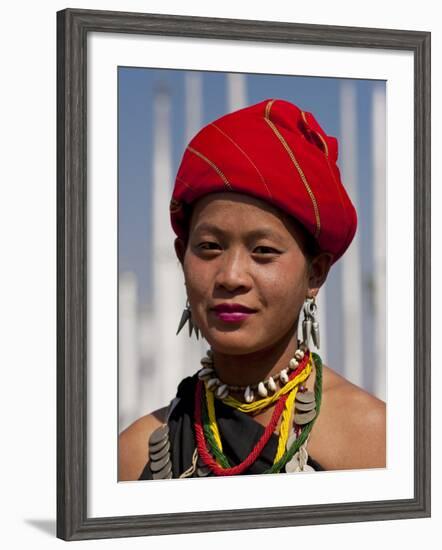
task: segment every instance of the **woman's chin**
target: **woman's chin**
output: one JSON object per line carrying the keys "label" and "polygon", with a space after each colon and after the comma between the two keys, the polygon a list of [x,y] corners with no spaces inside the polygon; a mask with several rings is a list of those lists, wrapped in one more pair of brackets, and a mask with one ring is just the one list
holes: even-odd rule
{"label": "woman's chin", "polygon": [[229,330],[223,331],[219,330],[215,330],[212,328],[207,336],[204,336],[206,340],[213,350],[226,355],[239,355],[253,352],[265,347],[266,343],[262,342],[261,345],[256,340],[256,335],[254,335],[252,340],[251,335],[237,329],[236,331]]}

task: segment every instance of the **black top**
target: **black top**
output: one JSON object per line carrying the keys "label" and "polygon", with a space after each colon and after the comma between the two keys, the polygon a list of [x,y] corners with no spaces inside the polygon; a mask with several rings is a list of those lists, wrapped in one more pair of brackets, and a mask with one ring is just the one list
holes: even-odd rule
{"label": "black top", "polygon": [[[193,427],[195,386],[198,381],[197,372],[193,376],[183,379],[178,386],[177,397],[180,398],[169,417],[168,423],[169,429],[169,438],[171,445],[171,455],[173,478],[177,478],[192,465],[192,458],[196,445]],[[246,414],[225,404],[220,399],[214,399],[218,428],[223,444],[223,452],[232,464],[239,464],[247,457],[262,435],[265,429],[262,425]],[[272,466],[278,443],[278,436],[273,433],[258,458],[242,475],[253,474],[260,474]],[[153,479],[148,461],[139,479],[142,480]],[[324,470],[320,464],[308,456],[308,464],[316,470]]]}

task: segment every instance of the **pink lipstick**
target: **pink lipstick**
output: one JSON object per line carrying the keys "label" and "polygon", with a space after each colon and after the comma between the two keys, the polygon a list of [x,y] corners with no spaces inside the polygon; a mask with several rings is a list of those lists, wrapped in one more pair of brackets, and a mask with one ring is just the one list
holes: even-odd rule
{"label": "pink lipstick", "polygon": [[242,321],[247,318],[251,315],[257,311],[242,304],[232,303],[223,303],[216,305],[213,309],[218,318],[226,322],[237,322]]}
{"label": "pink lipstick", "polygon": [[245,312],[237,312],[217,311],[215,309],[214,313],[218,316],[217,317],[223,321],[228,322],[238,322],[243,320],[249,317],[254,313],[252,312],[247,313]]}

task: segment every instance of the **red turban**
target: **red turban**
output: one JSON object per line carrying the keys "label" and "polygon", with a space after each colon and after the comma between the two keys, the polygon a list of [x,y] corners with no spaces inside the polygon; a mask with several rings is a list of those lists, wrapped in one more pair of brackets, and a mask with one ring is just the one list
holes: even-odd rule
{"label": "red turban", "polygon": [[311,113],[303,111],[290,102],[279,99],[269,99],[225,115],[204,127],[192,139],[184,153],[177,175],[170,205],[170,213],[173,230],[180,237],[184,239],[186,235],[186,206],[208,193],[229,191],[248,194],[275,205],[298,220],[317,241],[320,249],[333,254],[335,262],[347,249],[355,234],[357,223],[356,211],[341,181],[339,169],[336,164],[338,152],[336,139],[325,134]]}

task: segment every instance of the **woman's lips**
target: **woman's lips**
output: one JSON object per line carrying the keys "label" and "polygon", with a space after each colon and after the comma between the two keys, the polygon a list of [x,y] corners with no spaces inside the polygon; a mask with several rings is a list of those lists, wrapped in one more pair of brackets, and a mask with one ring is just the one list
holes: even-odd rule
{"label": "woman's lips", "polygon": [[256,312],[235,312],[219,311],[213,310],[214,314],[220,319],[223,321],[228,322],[238,322],[243,320],[249,317],[255,313]]}

